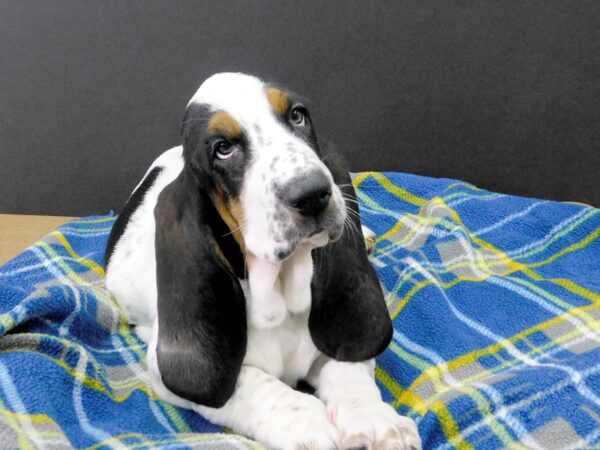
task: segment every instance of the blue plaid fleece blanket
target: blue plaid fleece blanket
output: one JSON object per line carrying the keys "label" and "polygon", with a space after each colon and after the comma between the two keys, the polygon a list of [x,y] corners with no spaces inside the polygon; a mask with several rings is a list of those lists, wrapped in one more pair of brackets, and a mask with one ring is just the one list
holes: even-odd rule
{"label": "blue plaid fleece blanket", "polygon": [[[371,260],[380,277],[395,328],[393,343],[377,360],[376,378],[385,401],[416,420],[426,449],[600,448],[600,210],[582,205],[529,199],[487,192],[464,182],[394,173],[367,172],[354,177],[364,223],[378,234]],[[66,224],[0,268],[0,447],[144,448],[148,447],[261,448],[258,444],[217,427],[196,414],[160,401],[149,387],[145,369],[145,346],[128,327],[117,305],[104,288],[102,258],[114,215],[81,218]]]}

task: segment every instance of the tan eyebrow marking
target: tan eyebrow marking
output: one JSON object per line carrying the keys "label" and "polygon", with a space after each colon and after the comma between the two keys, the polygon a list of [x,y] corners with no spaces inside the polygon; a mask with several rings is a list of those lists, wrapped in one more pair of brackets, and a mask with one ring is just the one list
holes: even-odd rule
{"label": "tan eyebrow marking", "polygon": [[242,134],[243,128],[241,124],[227,112],[223,111],[218,111],[212,115],[209,121],[208,128],[209,132],[215,134],[222,134],[231,138],[237,138]]}
{"label": "tan eyebrow marking", "polygon": [[277,115],[282,116],[286,113],[288,109],[290,104],[290,100],[288,95],[280,89],[269,87],[266,91],[266,96],[274,111]]}

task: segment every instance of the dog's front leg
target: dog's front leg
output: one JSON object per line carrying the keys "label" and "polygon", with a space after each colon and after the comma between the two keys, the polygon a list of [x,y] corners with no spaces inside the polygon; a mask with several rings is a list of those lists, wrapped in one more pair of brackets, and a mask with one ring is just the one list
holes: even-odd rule
{"label": "dog's front leg", "polygon": [[339,430],[342,449],[353,448],[410,450],[422,448],[416,424],[412,419],[398,415],[392,407],[383,401],[374,379],[374,370],[375,364],[373,360],[362,363],[346,363],[322,357],[312,367],[308,380],[317,390],[317,395],[325,403],[329,417]]}
{"label": "dog's front leg", "polygon": [[331,450],[338,449],[339,437],[336,427],[329,421],[323,402],[316,397],[296,391],[276,378],[255,367],[242,366],[233,395],[222,408],[210,408],[196,404],[175,395],[164,386],[160,377],[154,352],[148,352],[148,366],[153,388],[162,399],[182,407],[194,410],[212,422],[222,426],[226,426],[238,433],[257,440],[270,448],[285,450]]}
{"label": "dog's front leg", "polygon": [[243,366],[233,395],[222,408],[214,409],[196,405],[194,409],[202,415],[215,423],[229,427],[234,431],[253,438],[270,447],[278,449],[329,450],[338,448],[338,432],[328,419],[324,404],[316,397],[296,391],[276,378],[256,368],[249,366]]}

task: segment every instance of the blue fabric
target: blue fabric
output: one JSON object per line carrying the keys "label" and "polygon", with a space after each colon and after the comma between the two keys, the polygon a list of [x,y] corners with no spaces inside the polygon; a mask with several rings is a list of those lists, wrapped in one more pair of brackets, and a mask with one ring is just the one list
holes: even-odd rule
{"label": "blue fabric", "polygon": [[[363,220],[377,235],[371,259],[382,283],[395,330],[391,345],[377,360],[376,378],[385,401],[417,421],[425,448],[600,448],[600,210],[583,205],[537,200],[491,193],[462,182],[403,174],[370,172],[354,177]],[[219,446],[258,447],[249,440],[223,431],[196,414],[159,400],[149,387],[145,369],[145,346],[126,324],[118,306],[104,288],[103,253],[114,217],[110,215],[76,219],[52,233],[0,269],[0,447],[146,447]]]}

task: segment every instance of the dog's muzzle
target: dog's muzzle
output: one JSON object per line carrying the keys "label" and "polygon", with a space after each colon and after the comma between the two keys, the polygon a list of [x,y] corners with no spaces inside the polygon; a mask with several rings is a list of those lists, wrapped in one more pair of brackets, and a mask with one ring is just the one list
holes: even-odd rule
{"label": "dog's muzzle", "polygon": [[315,246],[319,247],[339,239],[343,230],[343,221],[345,214],[340,214],[338,204],[334,200],[333,185],[330,177],[319,168],[302,175],[293,178],[280,188],[276,194],[283,207],[289,212],[301,239],[309,242]]}

